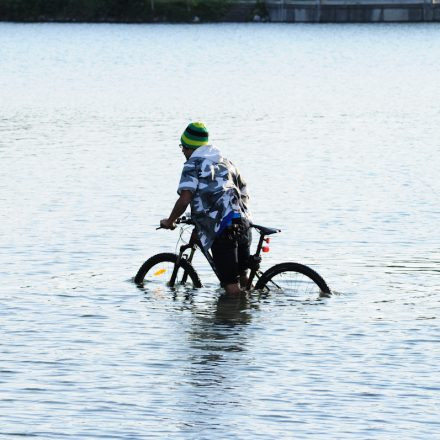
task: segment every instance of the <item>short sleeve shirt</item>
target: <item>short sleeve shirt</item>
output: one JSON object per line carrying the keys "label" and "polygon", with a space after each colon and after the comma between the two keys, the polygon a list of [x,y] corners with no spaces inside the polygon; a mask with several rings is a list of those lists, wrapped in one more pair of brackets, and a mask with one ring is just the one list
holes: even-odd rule
{"label": "short sleeve shirt", "polygon": [[184,190],[190,190],[193,194],[191,205],[191,217],[196,225],[201,244],[206,250],[210,248],[219,230],[223,219],[233,213],[239,214],[250,221],[250,214],[248,208],[248,194],[246,184],[237,168],[227,159],[222,157],[219,151],[208,145],[197,150],[184,165],[178,189],[179,194]]}

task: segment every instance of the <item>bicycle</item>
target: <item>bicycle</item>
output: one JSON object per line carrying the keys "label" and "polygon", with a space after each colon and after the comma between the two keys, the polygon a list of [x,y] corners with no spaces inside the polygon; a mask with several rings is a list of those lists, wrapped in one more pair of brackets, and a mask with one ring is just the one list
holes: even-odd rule
{"label": "bicycle", "polygon": [[[265,227],[260,225],[250,224],[260,235],[255,253],[251,255],[249,263],[250,271],[246,291],[251,289],[255,278],[258,278],[253,289],[265,291],[287,291],[291,293],[304,295],[317,294],[321,296],[330,296],[331,292],[327,284],[319,274],[308,266],[299,263],[287,262],[274,265],[264,272],[260,271],[260,264],[262,260],[261,252],[269,252],[270,235],[281,232],[280,229]],[[188,244],[182,245],[178,254],[170,253],[161,253],[153,256],[144,262],[134,278],[135,284],[142,285],[146,283],[163,284],[173,288],[177,285],[186,285],[189,278],[194,288],[202,287],[201,281],[191,262],[198,247],[207,260],[218,279],[218,274],[211,254],[200,246],[192,233]],[[195,226],[191,219],[186,217],[181,217],[175,222],[178,224]]]}

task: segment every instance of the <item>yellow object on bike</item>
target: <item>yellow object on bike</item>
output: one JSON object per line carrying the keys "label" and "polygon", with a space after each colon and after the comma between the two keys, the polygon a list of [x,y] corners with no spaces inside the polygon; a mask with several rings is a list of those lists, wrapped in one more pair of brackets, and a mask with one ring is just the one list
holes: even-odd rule
{"label": "yellow object on bike", "polygon": [[156,276],[159,276],[163,274],[167,271],[165,268],[161,268],[163,269],[160,269],[153,273],[155,274],[152,275]]}

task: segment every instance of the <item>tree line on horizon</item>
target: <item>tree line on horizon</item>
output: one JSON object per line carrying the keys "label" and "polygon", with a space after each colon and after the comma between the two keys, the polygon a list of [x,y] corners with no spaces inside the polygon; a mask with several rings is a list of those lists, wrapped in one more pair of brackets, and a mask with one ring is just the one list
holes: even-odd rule
{"label": "tree line on horizon", "polygon": [[[234,4],[234,0],[0,0],[0,21],[72,21],[95,22],[153,22],[157,21],[178,22],[192,22],[195,18],[203,21],[217,21],[222,19]],[[257,6],[265,3],[261,1],[254,1]]]}

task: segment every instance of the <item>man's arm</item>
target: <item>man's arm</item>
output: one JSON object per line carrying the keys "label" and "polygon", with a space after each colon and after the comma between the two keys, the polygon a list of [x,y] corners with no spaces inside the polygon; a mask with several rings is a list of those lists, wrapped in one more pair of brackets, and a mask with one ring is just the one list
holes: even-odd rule
{"label": "man's arm", "polygon": [[175,223],[176,219],[180,217],[185,212],[193,197],[193,193],[189,190],[182,190],[179,198],[176,202],[172,211],[168,219],[163,219],[159,222],[161,227],[167,229],[173,229],[176,227]]}

